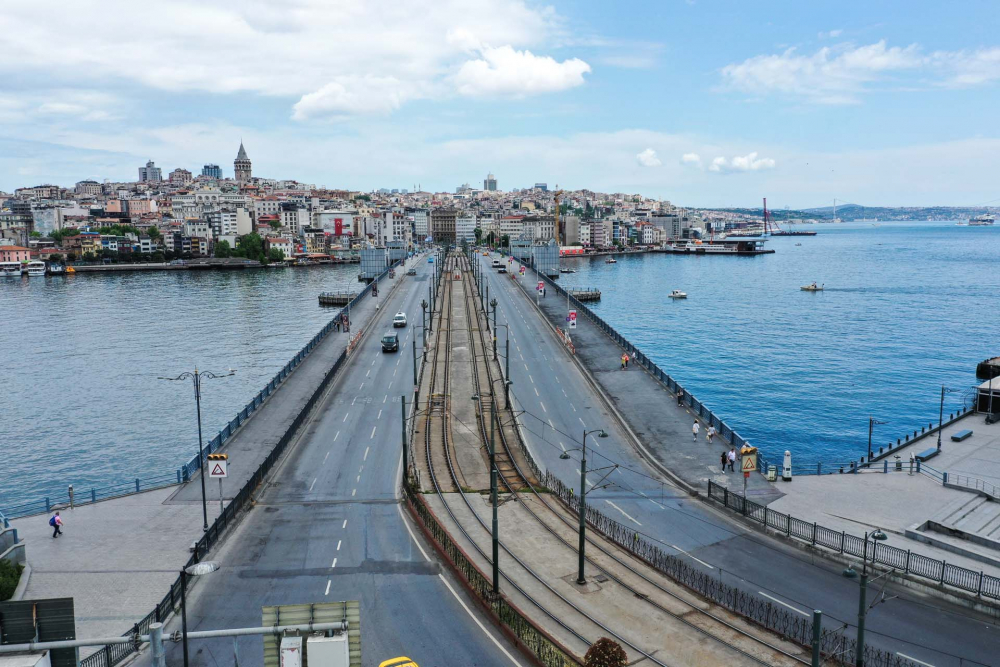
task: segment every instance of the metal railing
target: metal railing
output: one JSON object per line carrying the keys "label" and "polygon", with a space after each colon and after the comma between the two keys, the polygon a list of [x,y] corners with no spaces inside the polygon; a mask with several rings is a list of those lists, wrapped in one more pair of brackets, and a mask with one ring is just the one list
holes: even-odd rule
{"label": "metal railing", "polygon": [[572,667],[580,665],[576,658],[545,632],[533,624],[531,619],[501,595],[493,595],[491,577],[484,574],[455,542],[426,505],[421,495],[414,492],[409,485],[405,485],[406,498],[410,506],[419,518],[425,530],[461,577],[468,588],[482,605],[486,607],[517,640],[535,656],[538,662],[546,667]]}
{"label": "metal railing", "polygon": [[979,492],[990,497],[995,500],[1000,500],[1000,487],[981,479],[955,473],[947,473],[947,477],[944,478],[943,483],[949,485],[958,486]]}
{"label": "metal railing", "polygon": [[[219,542],[226,530],[237,518],[241,510],[251,504],[253,493],[262,482],[278,460],[325,390],[347,359],[346,351],[340,354],[310,397],[268,455],[221,514],[210,526],[195,546],[193,555],[180,569],[185,568],[198,562]],[[133,625],[132,629],[122,636],[134,636],[148,633],[150,623],[163,621],[179,605],[181,581],[179,575],[164,597],[149,614]],[[140,645],[137,641],[129,644],[105,645],[102,649],[80,661],[80,667],[112,667],[137,651]],[[372,288],[370,283],[358,298],[363,296]],[[385,275],[389,269],[385,270],[380,277]],[[325,333],[329,333],[329,328],[324,328]],[[356,298],[351,305],[356,305]]]}
{"label": "metal railing", "polygon": [[[6,507],[0,514],[0,524],[12,519],[49,512],[56,508],[70,505],[77,506],[108,499],[161,488],[186,482],[200,467],[199,455],[194,455],[191,459],[169,474],[118,482],[102,487],[92,487],[88,490],[74,488],[74,497],[70,498],[68,487],[36,500]],[[236,432],[291,373],[335,329],[334,324],[344,312],[357,305],[372,289],[374,280],[343,308],[289,361],[282,368],[203,448],[205,455],[215,452]],[[385,277],[399,262],[386,268],[379,276],[379,280]]]}
{"label": "metal railing", "polygon": [[753,521],[793,538],[843,554],[863,558],[899,571],[906,575],[912,575],[967,592],[982,598],[1000,600],[1000,578],[964,568],[895,547],[876,542],[865,543],[863,538],[837,531],[775,511],[709,480],[708,498],[715,501]]}

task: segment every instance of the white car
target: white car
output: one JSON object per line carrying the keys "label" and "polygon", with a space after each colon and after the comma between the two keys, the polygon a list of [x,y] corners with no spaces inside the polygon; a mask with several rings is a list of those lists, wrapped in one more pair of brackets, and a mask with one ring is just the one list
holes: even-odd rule
{"label": "white car", "polygon": [[394,316],[393,323],[394,328],[406,327],[407,323],[406,316],[404,312],[399,312]]}

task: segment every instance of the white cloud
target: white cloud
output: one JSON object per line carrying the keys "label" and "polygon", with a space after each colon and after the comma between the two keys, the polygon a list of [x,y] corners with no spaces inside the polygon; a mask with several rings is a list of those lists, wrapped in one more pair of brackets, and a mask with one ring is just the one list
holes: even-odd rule
{"label": "white cloud", "polygon": [[858,93],[869,83],[879,80],[891,73],[917,69],[924,63],[916,44],[905,47],[888,47],[883,40],[870,45],[858,47],[843,45],[822,48],[812,55],[800,55],[793,47],[778,55],[763,55],[750,58],[741,63],[728,65],[722,69],[722,76],[730,86],[748,93],[759,95],[775,92],[804,97],[813,102],[839,104],[856,102]]}
{"label": "white cloud", "polygon": [[715,157],[707,170],[713,172],[726,173],[756,171],[767,169],[773,169],[776,165],[776,161],[771,158],[759,158],[757,152],[752,152],[744,156],[736,156],[730,159],[723,157]]}
{"label": "white cloud", "polygon": [[[0,76],[13,75],[47,81],[71,81],[82,87],[135,90],[143,87],[173,92],[243,93],[299,99],[296,118],[319,118],[325,109],[334,118],[353,113],[383,113],[416,96],[447,96],[455,93],[446,84],[454,73],[466,69],[466,77],[486,63],[485,71],[463,82],[471,92],[524,95],[578,86],[589,66],[574,58],[560,62],[539,54],[560,31],[560,19],[551,8],[530,6],[526,0],[312,0],[297,0],[289,6],[257,0],[235,3],[224,0],[177,0],[163,14],[131,0],[78,0],[71,11],[53,12],[48,5],[32,0],[7,0],[0,16],[0,49],[18,56],[0,60]],[[390,101],[370,102],[362,99],[372,91],[384,93],[391,77],[408,83],[409,89],[389,92]],[[526,76],[525,85],[515,86],[511,77]]]}
{"label": "white cloud", "polygon": [[485,47],[480,52],[481,58],[465,62],[454,77],[455,87],[460,94],[470,96],[505,95],[521,96],[566,90],[584,84],[583,75],[591,71],[590,66],[582,60],[574,58],[559,62],[549,56],[537,56],[526,50],[518,51],[508,45],[495,48]]}
{"label": "white cloud", "polygon": [[696,167],[701,168],[702,164],[701,158],[699,154],[695,153],[685,153],[681,159],[681,163],[685,165],[691,165]]}
{"label": "white cloud", "polygon": [[978,49],[974,51],[963,51],[951,52],[939,51],[932,54],[929,58],[930,65],[945,77],[941,85],[953,87],[971,87],[991,83],[1000,79],[1000,47]]}
{"label": "white cloud", "polygon": [[843,29],[834,29],[827,31],[822,31],[818,33],[818,39],[827,39],[839,37],[843,33]]}
{"label": "white cloud", "polygon": [[637,154],[636,158],[640,165],[647,167],[658,167],[662,165],[662,161],[657,156],[656,151],[651,148],[648,148]]}

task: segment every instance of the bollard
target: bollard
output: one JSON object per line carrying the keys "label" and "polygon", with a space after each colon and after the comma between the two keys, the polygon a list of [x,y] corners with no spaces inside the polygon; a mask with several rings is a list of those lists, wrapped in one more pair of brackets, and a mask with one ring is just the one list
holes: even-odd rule
{"label": "bollard", "polygon": [[70,509],[74,509],[75,505],[74,492],[73,486],[71,483],[68,488],[68,493]]}
{"label": "bollard", "polygon": [[895,470],[898,471],[902,471],[902,461],[900,455],[896,454],[894,458],[895,458]]}
{"label": "bollard", "polygon": [[96,489],[92,487],[91,492],[92,502],[96,502]]}
{"label": "bollard", "polygon": [[883,461],[884,467],[884,468],[883,472],[887,474],[888,472],[888,461],[887,459]]}
{"label": "bollard", "polygon": [[137,494],[139,491],[140,493],[140,480],[141,479],[137,478],[135,480],[135,486]]}
{"label": "bollard", "polygon": [[51,505],[49,497],[45,498],[46,513],[52,512],[51,511]]}
{"label": "bollard", "polygon": [[786,450],[784,454],[783,468],[782,473],[782,477],[783,481],[792,481],[792,462],[790,450]]}
{"label": "bollard", "polygon": [[946,471],[942,473],[942,478],[943,476],[942,482],[943,486],[948,484],[948,471],[947,473]]}

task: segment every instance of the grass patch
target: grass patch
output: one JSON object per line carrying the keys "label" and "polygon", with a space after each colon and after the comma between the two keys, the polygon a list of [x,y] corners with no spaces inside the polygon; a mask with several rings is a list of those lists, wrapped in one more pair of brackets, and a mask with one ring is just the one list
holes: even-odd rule
{"label": "grass patch", "polygon": [[0,601],[10,600],[19,582],[23,566],[6,560],[0,560]]}

